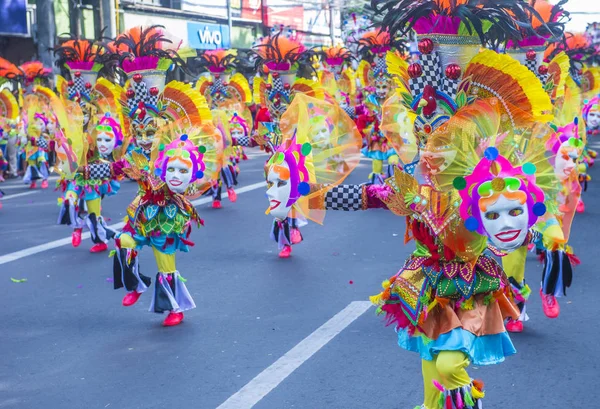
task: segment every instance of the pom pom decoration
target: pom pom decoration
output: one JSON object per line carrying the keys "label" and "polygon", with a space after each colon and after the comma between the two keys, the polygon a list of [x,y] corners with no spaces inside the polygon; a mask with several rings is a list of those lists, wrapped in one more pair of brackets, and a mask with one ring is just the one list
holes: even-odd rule
{"label": "pom pom decoration", "polygon": [[310,192],[310,187],[309,183],[305,182],[301,182],[298,186],[298,192],[303,196],[305,196],[309,194]]}
{"label": "pom pom decoration", "polygon": [[478,230],[479,226],[479,222],[476,218],[471,216],[472,217],[467,218],[464,223],[466,229],[473,232]]}
{"label": "pom pom decoration", "polygon": [[498,157],[499,153],[498,149],[494,147],[490,147],[486,149],[484,153],[484,157],[489,160],[494,160]]}
{"label": "pom pom decoration", "polygon": [[534,204],[533,209],[532,209],[534,214],[539,217],[545,214],[547,209],[546,208],[545,204],[541,202],[538,202]]}

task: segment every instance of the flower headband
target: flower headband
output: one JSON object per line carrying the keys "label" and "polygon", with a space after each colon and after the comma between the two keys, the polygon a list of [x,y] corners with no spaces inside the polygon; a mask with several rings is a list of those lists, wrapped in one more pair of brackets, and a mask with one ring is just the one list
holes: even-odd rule
{"label": "flower headband", "polygon": [[290,197],[286,205],[288,207],[294,204],[301,196],[307,196],[310,192],[309,177],[309,173],[305,163],[306,157],[310,154],[312,147],[308,142],[301,145],[296,143],[295,134],[287,148],[280,146],[267,162],[266,168],[268,169],[274,166],[281,165],[284,161],[289,166],[290,172],[290,182],[291,188]]}
{"label": "flower headband", "polygon": [[546,214],[546,208],[544,204],[545,196],[541,188],[537,185],[535,176],[536,166],[529,162],[515,168],[506,157],[501,156],[495,147],[490,147],[485,150],[484,156],[474,168],[471,174],[465,177],[458,177],[453,180],[454,187],[458,190],[462,200],[459,211],[466,229],[485,236],[485,231],[478,206],[480,199],[502,194],[520,191],[526,195],[526,204],[529,214],[528,227],[534,226],[538,217]]}
{"label": "flower headband", "polygon": [[187,134],[183,134],[177,139],[171,142],[167,145],[161,144],[159,146],[159,154],[154,164],[155,166],[155,174],[164,181],[168,164],[169,161],[174,158],[181,158],[187,161],[190,161],[192,165],[192,178],[190,182],[200,179],[204,176],[205,164],[203,161],[203,155],[206,151],[205,146],[196,147],[189,139]]}
{"label": "flower headband", "polygon": [[120,124],[116,120],[111,117],[110,113],[107,112],[99,121],[96,127],[97,132],[104,132],[113,133],[116,141],[115,146],[120,146],[123,142],[123,136]]}

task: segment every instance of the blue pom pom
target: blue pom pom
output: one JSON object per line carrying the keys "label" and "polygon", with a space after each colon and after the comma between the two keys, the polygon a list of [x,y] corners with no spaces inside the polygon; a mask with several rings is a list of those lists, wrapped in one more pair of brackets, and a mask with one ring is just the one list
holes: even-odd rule
{"label": "blue pom pom", "polygon": [[496,147],[490,147],[486,149],[484,153],[485,158],[489,160],[494,160],[498,157],[499,153]]}
{"label": "blue pom pom", "polygon": [[188,139],[188,135],[186,134],[184,134],[180,136],[180,140],[182,141],[186,141]]}
{"label": "blue pom pom", "polygon": [[466,229],[473,232],[477,230],[479,226],[479,222],[478,221],[475,217],[471,216],[472,217],[467,218],[464,223]]}
{"label": "blue pom pom", "polygon": [[199,171],[196,172],[196,178],[199,179],[203,178],[204,174],[203,172],[199,170]]}
{"label": "blue pom pom", "polygon": [[534,215],[539,216],[537,217],[544,215],[546,212],[546,208],[545,204],[541,202],[536,202],[538,203],[535,203],[532,210],[533,210]]}
{"label": "blue pom pom", "polygon": [[301,195],[305,196],[309,194],[310,192],[310,186],[309,184],[305,182],[301,182],[298,186],[298,191]]}
{"label": "blue pom pom", "polygon": [[154,172],[156,176],[160,176],[162,172],[161,169],[157,168],[154,171]]}
{"label": "blue pom pom", "polygon": [[117,147],[118,146],[121,146],[122,144],[122,140],[121,142],[120,140],[116,142]]}
{"label": "blue pom pom", "polygon": [[578,117],[575,117],[573,121],[574,124],[577,125],[578,125]]}

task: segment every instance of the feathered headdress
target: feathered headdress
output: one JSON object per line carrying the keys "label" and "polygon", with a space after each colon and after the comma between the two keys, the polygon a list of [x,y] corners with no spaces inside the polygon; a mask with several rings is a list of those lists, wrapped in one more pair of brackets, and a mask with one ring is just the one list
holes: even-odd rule
{"label": "feathered headdress", "polygon": [[200,67],[205,69],[212,73],[220,73],[229,72],[234,69],[235,69],[238,61],[237,50],[232,49],[228,50],[222,49],[217,49],[215,50],[207,50],[201,53],[196,60],[199,63]]}
{"label": "feathered headdress", "polygon": [[36,61],[33,61],[22,64],[19,68],[24,73],[25,85],[26,87],[30,87],[34,85],[40,84],[50,76],[53,71],[49,68],[44,66],[42,62]]}
{"label": "feathered headdress", "polygon": [[388,30],[381,28],[377,28],[366,32],[357,40],[358,48],[358,53],[365,59],[372,62],[377,54],[381,57],[388,51],[395,50],[402,52],[407,51],[406,41],[399,37],[393,37]]}
{"label": "feathered headdress", "polygon": [[0,57],[0,78],[5,78],[9,80],[20,80],[25,74],[21,69],[14,64],[4,58]]}
{"label": "feathered headdress", "polygon": [[543,46],[548,41],[558,41],[562,39],[566,22],[569,20],[569,13],[562,6],[569,0],[560,0],[557,4],[553,5],[546,0],[529,0],[529,4],[533,7],[539,16],[529,12],[531,29],[523,29],[522,35],[522,39],[515,42],[510,39],[507,43],[506,48],[525,48]]}
{"label": "feathered headdress", "polygon": [[255,63],[258,70],[263,65],[270,71],[283,72],[296,71],[303,65],[310,64],[309,60],[314,53],[305,47],[299,39],[290,30],[284,31],[282,27],[279,32],[272,31],[271,35],[258,39],[257,43],[253,46],[253,51],[257,57]]}
{"label": "feathered headdress", "polygon": [[430,35],[437,34],[442,35],[477,36],[482,44],[491,44],[496,46],[510,40],[520,40],[523,35],[523,28],[528,27],[532,15],[542,21],[537,11],[528,3],[524,1],[506,0],[424,0],[416,2],[412,0],[372,0],[372,7],[380,14],[384,15],[382,23],[383,27],[393,34],[406,34],[413,28],[418,35]]}
{"label": "feathered headdress", "polygon": [[102,69],[103,65],[100,57],[103,52],[103,47],[87,40],[77,39],[76,38],[67,41],[58,46],[54,49],[54,53],[58,58],[56,62],[57,66],[65,66],[70,72],[71,78],[67,83],[67,93],[66,97],[71,100],[78,101],[82,106],[92,101],[92,93],[98,77],[98,72]]}

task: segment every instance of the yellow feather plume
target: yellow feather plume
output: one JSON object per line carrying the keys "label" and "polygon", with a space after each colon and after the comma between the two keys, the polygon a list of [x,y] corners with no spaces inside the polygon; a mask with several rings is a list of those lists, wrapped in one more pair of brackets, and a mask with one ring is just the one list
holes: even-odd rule
{"label": "yellow feather plume", "polygon": [[513,58],[505,54],[499,54],[490,50],[485,50],[478,54],[469,62],[464,77],[471,80],[471,94],[484,98],[493,96],[501,100],[505,113],[509,115],[513,126],[530,123],[532,116],[534,120],[541,122],[547,122],[552,120],[552,105],[550,99],[536,75],[523,65]]}

